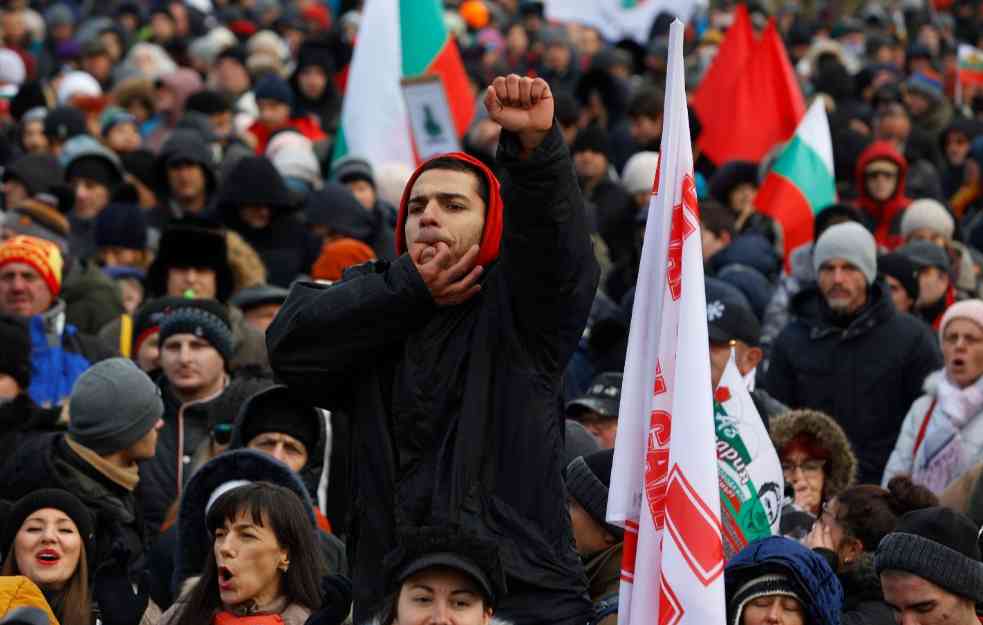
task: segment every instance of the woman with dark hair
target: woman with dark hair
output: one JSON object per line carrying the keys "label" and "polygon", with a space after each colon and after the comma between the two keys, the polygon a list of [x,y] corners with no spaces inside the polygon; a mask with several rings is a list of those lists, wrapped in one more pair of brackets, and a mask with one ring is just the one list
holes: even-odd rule
{"label": "woman with dark hair", "polygon": [[450,528],[422,527],[404,535],[399,542],[401,546],[387,558],[391,593],[381,613],[371,625],[428,625],[432,623],[453,623],[457,625],[508,625],[503,621],[493,618],[496,603],[505,593],[504,578],[496,546]]}
{"label": "woman with dark hair", "polygon": [[212,549],[207,556],[203,573],[193,588],[164,614],[159,625],[231,625],[248,616],[252,625],[260,625],[268,620],[269,624],[302,625],[321,604],[321,579],[323,566],[305,508],[297,495],[287,488],[264,482],[243,484],[231,482],[216,490],[206,514],[206,526],[213,539]]}
{"label": "woman with dark hair", "polygon": [[880,582],[873,565],[873,555],[881,539],[895,529],[898,520],[905,512],[938,505],[938,499],[931,491],[914,483],[906,476],[897,476],[890,481],[887,489],[867,484],[853,486],[841,492],[826,503],[821,515],[806,538],[805,544],[824,557],[837,574],[845,593],[841,625],[893,625],[895,618],[892,609],[884,602]]}

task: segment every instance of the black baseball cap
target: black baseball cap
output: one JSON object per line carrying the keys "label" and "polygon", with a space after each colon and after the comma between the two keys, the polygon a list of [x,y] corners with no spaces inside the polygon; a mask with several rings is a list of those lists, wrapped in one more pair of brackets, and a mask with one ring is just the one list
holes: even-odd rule
{"label": "black baseball cap", "polygon": [[478,564],[463,556],[452,552],[437,552],[424,555],[410,562],[400,573],[397,580],[400,585],[415,573],[434,567],[446,567],[462,572],[472,579],[478,586],[479,591],[483,594],[491,605],[495,605],[497,597],[489,578]]}
{"label": "black baseball cap", "polygon": [[566,407],[567,413],[589,410],[596,412],[606,417],[614,418],[618,417],[623,376],[622,372],[605,372],[596,376],[592,381],[585,395],[569,402]]}
{"label": "black baseball cap", "polygon": [[723,343],[738,340],[750,346],[756,346],[760,343],[761,326],[745,296],[734,287],[720,280],[708,277],[705,282],[707,319],[709,341]]}

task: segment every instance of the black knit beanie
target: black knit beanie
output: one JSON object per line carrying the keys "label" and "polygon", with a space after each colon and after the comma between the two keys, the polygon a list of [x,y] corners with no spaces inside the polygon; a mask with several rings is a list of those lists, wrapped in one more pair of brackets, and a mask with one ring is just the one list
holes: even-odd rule
{"label": "black knit beanie", "polygon": [[321,432],[324,427],[323,419],[312,405],[295,400],[286,386],[277,385],[261,391],[251,397],[242,405],[237,423],[240,430],[238,438],[245,447],[260,434],[274,432],[286,434],[296,439],[304,444],[309,454],[313,453],[320,439]]}
{"label": "black knit beanie", "polygon": [[883,538],[877,548],[874,565],[878,575],[887,570],[900,570],[919,576],[956,595],[972,599],[978,603],[983,603],[983,565],[978,538],[979,528],[966,516],[947,507],[931,507],[909,512],[901,517],[894,531]]}
{"label": "black knit beanie", "polygon": [[877,260],[877,268],[879,273],[896,279],[904,289],[913,302],[918,299],[919,293],[918,267],[904,254],[896,252],[880,256]]}
{"label": "black knit beanie", "polygon": [[226,311],[223,305],[215,300],[195,299],[188,299],[173,308],[161,319],[159,341],[162,346],[169,337],[178,334],[191,334],[204,339],[218,351],[227,365],[234,350],[234,339]]}
{"label": "black knit beanie", "polygon": [[83,541],[89,558],[93,558],[94,538],[94,526],[91,512],[75,495],[65,490],[52,488],[38,490],[26,495],[12,505],[3,528],[0,550],[5,558],[10,551],[16,536],[25,520],[36,511],[46,508],[56,509],[64,513],[74,522]]}
{"label": "black knit beanie", "polygon": [[597,523],[609,531],[619,541],[623,539],[624,533],[622,529],[606,522],[606,510],[613,459],[613,449],[607,449],[576,458],[568,465],[566,472],[566,485],[569,493],[588,513]]}
{"label": "black knit beanie", "polygon": [[804,605],[802,594],[797,585],[785,574],[778,572],[764,574],[748,581],[735,592],[728,606],[728,614],[732,616],[731,625],[739,625],[741,621],[743,610],[747,604],[758,598],[767,596],[780,595],[794,598]]}
{"label": "black knit beanie", "polygon": [[76,158],[68,167],[66,171],[66,179],[83,178],[92,180],[112,190],[116,188],[122,181],[118,170],[105,158],[95,155],[87,155]]}
{"label": "black knit beanie", "polygon": [[141,251],[147,249],[147,223],[143,210],[137,204],[123,203],[110,203],[96,218],[94,237],[97,247],[115,247]]}
{"label": "black knit beanie", "polygon": [[8,375],[13,378],[24,392],[30,386],[31,378],[31,358],[32,348],[30,334],[28,327],[21,319],[7,315],[0,315],[0,373]]}
{"label": "black knit beanie", "polygon": [[609,139],[606,131],[596,125],[592,125],[580,130],[577,134],[571,146],[571,154],[575,154],[582,151],[588,150],[601,153],[607,156],[611,152]]}

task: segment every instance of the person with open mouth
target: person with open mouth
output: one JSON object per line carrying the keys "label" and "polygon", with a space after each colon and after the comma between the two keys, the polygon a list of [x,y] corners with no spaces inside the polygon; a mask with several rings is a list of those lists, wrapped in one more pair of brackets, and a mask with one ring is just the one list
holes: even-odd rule
{"label": "person with open mouth", "polygon": [[251,625],[303,625],[308,622],[336,623],[323,612],[344,613],[336,622],[347,616],[349,603],[341,605],[322,600],[322,577],[326,572],[315,538],[310,516],[300,498],[290,489],[267,482],[231,481],[214,490],[206,508],[206,527],[212,539],[212,548],[208,554],[202,575],[162,617],[158,625],[231,625],[247,617]]}
{"label": "person with open mouth", "polygon": [[944,364],[943,368],[927,377],[924,384],[925,393],[912,404],[904,420],[899,437],[885,469],[882,485],[886,485],[895,475],[912,475],[912,480],[939,495],[977,462],[983,449],[983,300],[971,299],[955,303],[946,310],[938,327]]}
{"label": "person with open mouth", "polygon": [[2,536],[3,567],[0,571],[1,576],[23,575],[35,583],[42,591],[51,609],[60,622],[85,624],[93,622],[88,569],[86,553],[92,553],[94,546],[94,527],[90,512],[80,500],[68,491],[57,489],[40,489],[22,498],[13,505]]}

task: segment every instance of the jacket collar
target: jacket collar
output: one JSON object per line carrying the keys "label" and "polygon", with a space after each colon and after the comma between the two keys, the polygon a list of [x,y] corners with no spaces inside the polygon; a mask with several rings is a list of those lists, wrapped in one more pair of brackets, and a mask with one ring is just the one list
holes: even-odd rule
{"label": "jacket collar", "polygon": [[810,339],[820,340],[832,335],[840,334],[842,339],[850,339],[868,332],[875,327],[887,321],[897,314],[884,283],[877,281],[868,288],[868,302],[845,328],[836,323],[817,286],[805,289],[794,297],[791,308],[796,317],[808,326]]}

